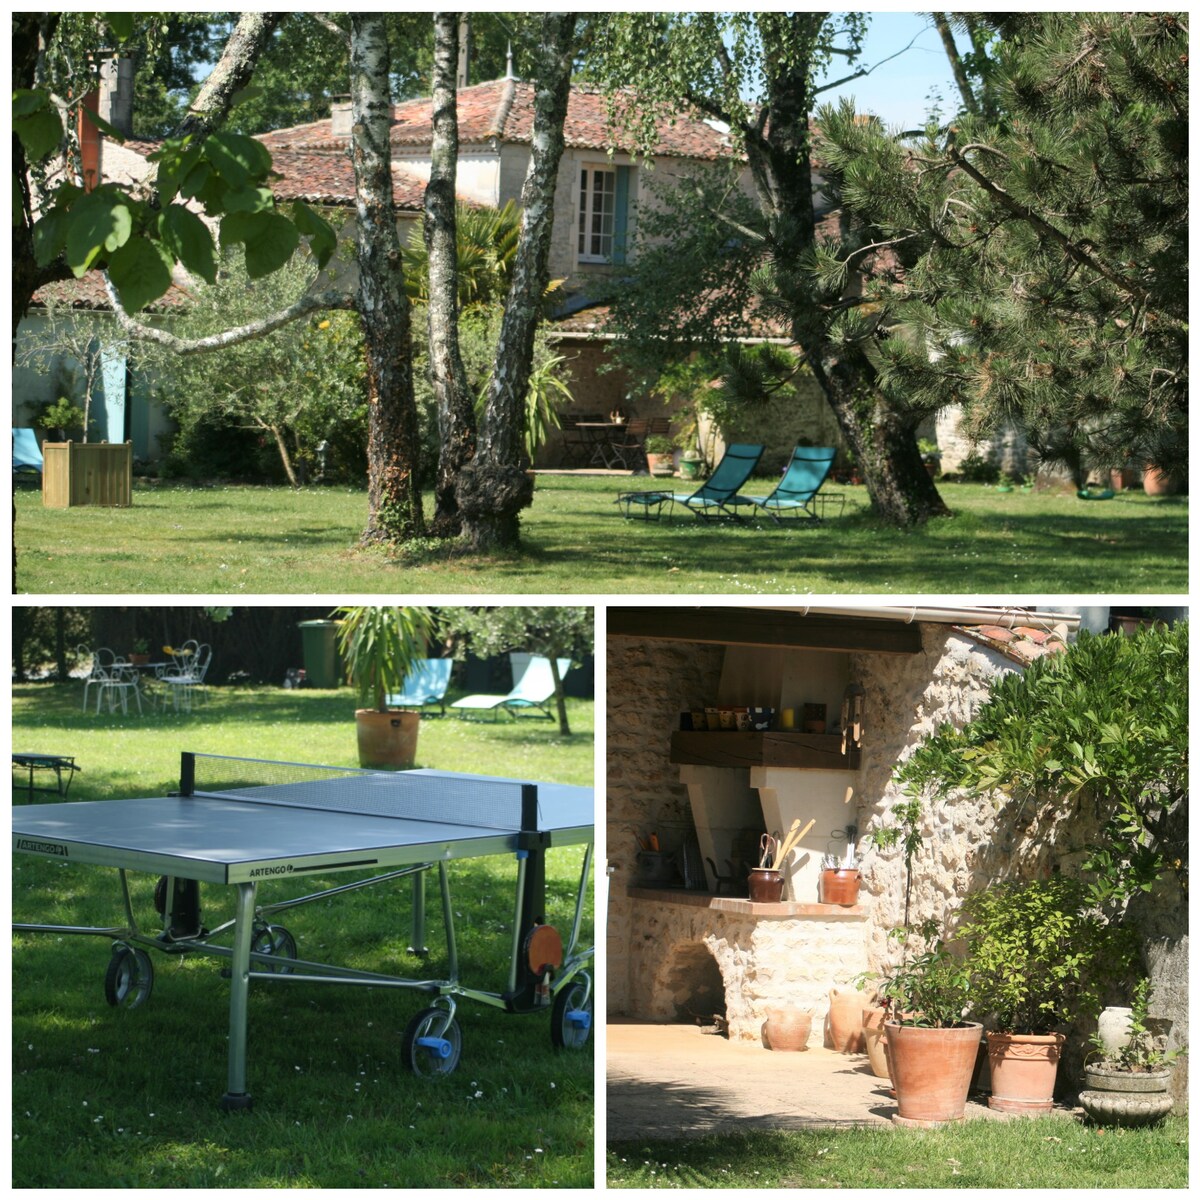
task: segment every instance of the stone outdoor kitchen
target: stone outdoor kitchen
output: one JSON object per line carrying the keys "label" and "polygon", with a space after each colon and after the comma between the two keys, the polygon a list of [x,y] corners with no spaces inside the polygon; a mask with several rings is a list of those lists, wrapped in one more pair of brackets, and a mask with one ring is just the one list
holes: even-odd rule
{"label": "stone outdoor kitchen", "polygon": [[[874,852],[869,838],[901,796],[891,775],[913,747],[944,722],[965,723],[987,697],[990,681],[1066,644],[1081,624],[1081,613],[992,608],[883,608],[850,603],[837,608],[747,608],[612,607],[608,610],[607,693],[608,1020],[683,1022],[725,1028],[731,1041],[759,1042],[769,1009],[809,1009],[814,1017],[809,1045],[820,1045],[832,988],[853,990],[855,977],[891,961],[888,932],[906,922],[903,854]],[[910,920],[948,922],[965,895],[999,879],[1047,875],[1053,867],[1072,865],[1078,852],[1000,817],[986,800],[939,798],[927,808],[924,849],[912,883]],[[747,898],[746,869],[757,864],[762,833],[785,833],[796,819],[806,833],[787,861],[784,898],[763,904]],[[861,883],[855,904],[826,903],[818,884],[826,854],[842,859],[857,840]],[[776,726],[787,709],[795,729],[709,731],[707,708],[776,709]],[[844,698],[851,710],[856,697],[863,707],[860,748],[839,728]],[[825,732],[805,732],[805,717],[820,717],[809,705],[825,705]],[[1107,623],[1108,610],[1082,610],[1084,623]]]}

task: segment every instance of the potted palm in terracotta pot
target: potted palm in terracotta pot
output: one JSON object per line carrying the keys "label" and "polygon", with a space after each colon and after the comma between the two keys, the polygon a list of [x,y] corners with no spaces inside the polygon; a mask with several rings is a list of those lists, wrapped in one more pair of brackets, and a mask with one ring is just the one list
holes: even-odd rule
{"label": "potted palm in terracotta pot", "polygon": [[1104,989],[1131,969],[1134,949],[1129,931],[1108,924],[1094,909],[1080,880],[1056,876],[1043,880],[1007,882],[974,893],[963,902],[964,924],[958,932],[968,948],[973,1009],[995,1027],[986,1032],[991,1084],[990,1108],[1003,1112],[1036,1115],[1050,1112],[1067,1029],[1085,1019],[1094,1021],[1102,1006]]}
{"label": "potted palm in terracotta pot", "polygon": [[355,714],[360,766],[377,769],[403,769],[411,767],[415,760],[420,713],[388,708],[387,695],[401,692],[406,676],[416,661],[424,656],[436,622],[430,609],[420,606],[365,606],[339,608],[333,616],[340,618],[338,634],[339,649],[352,685],[357,689],[359,707]]}
{"label": "potted palm in terracotta pot", "polygon": [[982,1024],[966,1020],[970,981],[968,968],[946,949],[934,922],[927,922],[917,930],[895,931],[906,942],[902,961],[882,975],[878,991],[893,1015],[885,1023],[887,1053],[899,1111],[892,1119],[896,1124],[917,1127],[933,1127],[964,1119],[966,1100],[979,1052]]}

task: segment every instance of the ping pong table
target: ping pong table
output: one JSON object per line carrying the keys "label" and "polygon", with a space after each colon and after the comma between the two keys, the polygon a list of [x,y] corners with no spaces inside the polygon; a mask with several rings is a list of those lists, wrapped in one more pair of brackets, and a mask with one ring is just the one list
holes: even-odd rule
{"label": "ping pong table", "polygon": [[[173,955],[201,953],[230,960],[228,1086],[219,1104],[228,1111],[253,1107],[246,1081],[249,984],[324,983],[414,989],[434,997],[409,1023],[402,1042],[403,1060],[419,1076],[446,1075],[458,1067],[462,1039],[455,1018],[457,997],[514,1013],[549,1010],[553,1046],[582,1048],[590,1035],[593,1001],[589,969],[595,949],[578,945],[595,836],[593,792],[586,788],[432,770],[388,773],[183,752],[178,793],[145,798],[46,804],[13,809],[13,850],[69,862],[117,868],[126,924],[104,927],[13,924],[14,931],[101,936],[114,940],[104,988],[113,1007],[137,1008],[149,999],[154,984],[150,949]],[[446,978],[410,979],[300,958],[294,936],[271,918],[285,909],[395,880],[411,881],[412,954],[425,958],[425,880],[436,868],[445,936]],[[495,991],[460,982],[451,898],[450,863],[488,855],[516,855],[516,885],[506,986]],[[585,847],[571,928],[565,940],[546,920],[545,852],[567,844]],[[258,889],[275,881],[314,878],[332,873],[354,873],[351,881],[269,904],[259,903]],[[157,874],[153,901],[163,924],[156,932],[142,932],[134,916],[128,872]],[[234,916],[211,929],[205,927],[199,885],[223,885],[234,890]],[[216,941],[231,932],[231,946]]]}

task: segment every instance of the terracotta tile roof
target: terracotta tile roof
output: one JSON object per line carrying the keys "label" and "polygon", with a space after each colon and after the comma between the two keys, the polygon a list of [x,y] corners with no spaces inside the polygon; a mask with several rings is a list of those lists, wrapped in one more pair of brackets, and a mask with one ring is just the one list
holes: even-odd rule
{"label": "terracotta tile roof", "polygon": [[[353,170],[345,142],[327,142],[318,148],[306,145],[301,149],[291,148],[289,143],[278,144],[268,141],[274,134],[258,138],[271,149],[273,168],[279,177],[270,184],[277,201],[300,200],[314,204],[347,205],[354,203],[355,193]],[[424,180],[393,163],[393,191],[396,208],[403,211],[420,212],[423,208]],[[162,142],[126,140],[123,147],[145,157],[159,149]],[[473,204],[472,200],[459,196],[462,203]]]}
{"label": "terracotta tile roof", "polygon": [[[31,307],[45,307],[51,302],[77,309],[105,311],[112,309],[100,271],[89,271],[80,278],[54,282],[43,286],[33,294]],[[189,298],[186,291],[173,284],[163,296],[149,305],[147,311],[153,312],[182,307]]]}
{"label": "terracotta tile roof", "polygon": [[1037,658],[1062,652],[1066,650],[1070,635],[1066,625],[1057,625],[1049,629],[1027,626],[1003,627],[996,625],[956,626],[959,631],[972,639],[997,651],[1022,666],[1027,666]]}
{"label": "terracotta tile roof", "polygon": [[[497,80],[462,89],[458,94],[459,139],[462,145],[486,144],[494,139],[512,143],[530,143],[534,110],[534,84],[525,81]],[[631,149],[618,130],[609,129],[606,97],[597,91],[573,84],[564,131],[567,147],[592,150]],[[732,154],[730,138],[692,114],[680,113],[660,123],[655,154],[713,161]],[[397,103],[393,109],[392,143],[397,146],[426,146],[432,142],[432,121],[428,97]],[[334,149],[343,146],[346,139],[332,137],[332,119],[327,119],[262,135],[261,140],[274,152],[275,148]],[[617,97],[618,106],[636,103],[631,93]]]}

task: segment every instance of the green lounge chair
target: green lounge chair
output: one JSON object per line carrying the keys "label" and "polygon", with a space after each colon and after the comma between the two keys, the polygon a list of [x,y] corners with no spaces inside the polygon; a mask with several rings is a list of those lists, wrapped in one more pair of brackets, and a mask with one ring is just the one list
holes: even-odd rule
{"label": "green lounge chair", "polygon": [[424,658],[418,660],[406,675],[400,693],[386,696],[386,703],[389,708],[405,708],[421,710],[428,706],[438,705],[443,716],[446,708],[444,698],[448,689],[453,661],[449,658],[430,659]]}
{"label": "green lounge chair", "polygon": [[694,493],[686,494],[655,491],[622,493],[615,501],[623,506],[625,516],[646,520],[659,518],[665,505],[670,517],[676,504],[682,506],[702,520],[725,518],[741,521],[740,517],[732,503],[740,488],[746,483],[762,456],[764,446],[753,444],[730,444],[709,478]]}
{"label": "green lounge chair", "polygon": [[790,514],[794,522],[818,522],[820,517],[814,506],[815,499],[829,473],[837,451],[831,447],[797,447],[780,482],[770,494],[764,497],[737,495],[729,502],[736,507],[749,507],[768,514],[777,525],[784,524],[783,518]]}
{"label": "green lounge chair", "polygon": [[[503,710],[515,718],[523,711],[536,708],[545,718],[553,720],[554,715],[547,706],[555,691],[550,660],[542,656],[531,656],[520,677],[507,695],[472,695],[455,702],[451,706],[461,717],[470,711],[491,711],[495,719]],[[564,679],[571,666],[571,658],[558,658],[559,679]]]}

